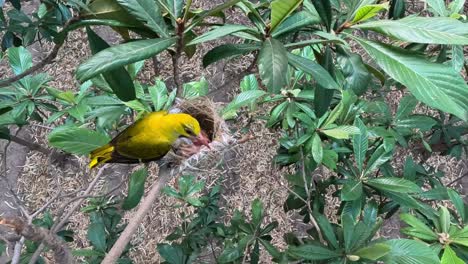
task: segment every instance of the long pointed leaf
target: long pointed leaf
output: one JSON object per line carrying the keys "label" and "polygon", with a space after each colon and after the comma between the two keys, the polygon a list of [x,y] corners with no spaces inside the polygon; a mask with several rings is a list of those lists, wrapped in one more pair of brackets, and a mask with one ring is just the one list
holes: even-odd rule
{"label": "long pointed leaf", "polygon": [[111,47],[100,52],[87,60],[78,67],[76,74],[77,79],[81,81],[85,81],[94,77],[106,71],[115,69],[125,65],[149,58],[163,51],[175,43],[176,38],[170,38],[166,39],[157,39],[141,40],[127,43]]}
{"label": "long pointed leaf", "polygon": [[[131,78],[125,67],[122,66],[114,70],[103,73],[103,77],[117,96],[123,101],[128,101],[136,99],[135,87]],[[110,47],[106,42],[93,31],[88,27],[86,30],[92,53],[95,54],[102,50]]]}
{"label": "long pointed leaf", "polygon": [[149,28],[150,28],[161,37],[165,38],[170,36],[168,30],[158,6],[153,0],[117,0],[117,2],[131,14],[135,17],[142,22],[147,24]]}
{"label": "long pointed leaf", "polygon": [[260,76],[263,82],[271,93],[277,93],[286,85],[287,81],[287,73],[288,61],[287,52],[282,43],[278,40],[271,38],[267,38],[264,42],[263,46],[260,52],[258,59],[258,64]]}
{"label": "long pointed leaf", "polygon": [[360,132],[361,133],[353,136],[353,147],[355,159],[360,173],[362,173],[363,169],[363,166],[368,146],[368,138],[367,129],[364,123],[358,118],[356,118],[354,124],[355,126],[359,128]]}
{"label": "long pointed leaf", "polygon": [[393,78],[406,86],[416,98],[430,106],[455,115],[464,120],[468,120],[468,86],[461,76],[448,65],[444,65],[430,62],[421,57],[415,56],[412,52],[388,45],[357,38],[355,38],[379,65],[379,66]]}
{"label": "long pointed leaf", "polygon": [[398,20],[381,20],[369,22],[354,26],[354,27],[362,29],[368,29],[376,31],[399,40],[417,43],[439,44],[456,45],[468,45],[468,28],[466,24],[455,19],[449,18],[409,17]]}
{"label": "long pointed leaf", "polygon": [[302,0],[276,0],[272,2],[271,7],[271,31],[274,31],[276,27],[282,23],[302,2]]}

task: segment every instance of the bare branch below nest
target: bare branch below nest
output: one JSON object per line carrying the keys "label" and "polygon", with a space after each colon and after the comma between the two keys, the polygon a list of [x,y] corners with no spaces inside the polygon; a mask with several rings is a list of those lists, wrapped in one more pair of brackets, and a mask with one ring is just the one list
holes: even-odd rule
{"label": "bare branch below nest", "polygon": [[17,234],[22,236],[26,239],[36,242],[41,242],[49,248],[54,252],[54,256],[56,263],[62,263],[66,264],[70,263],[74,263],[72,255],[69,248],[64,242],[64,241],[50,231],[46,229],[29,224],[18,217],[10,217],[6,218],[0,218],[0,225],[8,227],[14,230]]}
{"label": "bare branch below nest", "polygon": [[[82,196],[77,199],[73,199],[67,202],[60,208],[58,214],[57,212],[56,220],[54,224],[51,228],[51,232],[56,232],[60,230],[68,221],[71,216],[75,210],[79,208],[81,205],[94,189],[94,188],[99,181],[107,165],[103,165],[96,174],[95,178],[89,185],[84,192]],[[44,242],[41,243],[32,256],[29,262],[30,264],[34,264],[37,260],[47,244]],[[76,202],[75,203],[70,210],[64,215],[66,209],[72,202]],[[56,263],[62,263],[61,261]]]}
{"label": "bare branch below nest", "polygon": [[[122,254],[133,235],[137,230],[144,218],[150,210],[158,197],[163,187],[164,187],[174,174],[177,176],[182,173],[184,169],[191,165],[186,163],[192,160],[198,162],[198,157],[192,157],[184,164],[172,169],[170,167],[166,166],[160,168],[158,178],[152,185],[147,195],[143,200],[138,208],[137,212],[135,213],[122,233],[111,249],[100,264],[114,264]],[[242,144],[254,138],[253,136],[247,136],[236,141],[230,142],[230,145],[223,144],[219,144],[216,146],[217,150],[231,146]],[[193,156],[203,155],[200,153]]]}

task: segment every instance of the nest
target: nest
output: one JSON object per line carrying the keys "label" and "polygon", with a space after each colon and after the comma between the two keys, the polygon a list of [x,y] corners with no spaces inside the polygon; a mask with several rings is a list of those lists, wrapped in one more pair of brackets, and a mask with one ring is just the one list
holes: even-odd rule
{"label": "nest", "polygon": [[[185,168],[190,167],[194,164],[198,164],[201,159],[207,156],[208,153],[212,154],[215,152],[220,151],[235,142],[234,138],[230,134],[227,125],[218,113],[219,112],[214,102],[208,98],[204,97],[200,97],[190,100],[178,100],[175,105],[170,111],[172,113],[176,113],[176,112],[189,114],[195,118],[199,123],[202,131],[206,133],[211,142],[210,145],[210,149],[204,147],[197,153],[188,158],[181,157],[177,152],[172,151],[165,157],[163,162],[166,164],[178,165],[180,171],[184,170]],[[189,144],[192,142],[184,142]]]}

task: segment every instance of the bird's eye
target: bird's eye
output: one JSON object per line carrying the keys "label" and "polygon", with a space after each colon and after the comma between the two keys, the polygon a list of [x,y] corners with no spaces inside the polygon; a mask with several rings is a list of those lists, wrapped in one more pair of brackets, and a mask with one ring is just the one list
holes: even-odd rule
{"label": "bird's eye", "polygon": [[185,132],[190,135],[193,135],[194,133],[192,129],[188,127],[184,127]]}

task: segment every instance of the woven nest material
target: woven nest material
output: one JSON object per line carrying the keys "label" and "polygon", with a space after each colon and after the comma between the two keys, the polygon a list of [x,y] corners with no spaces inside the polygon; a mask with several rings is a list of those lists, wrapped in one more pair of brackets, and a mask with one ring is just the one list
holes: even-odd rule
{"label": "woven nest material", "polygon": [[212,154],[217,151],[220,151],[228,146],[234,144],[235,140],[229,132],[227,125],[218,113],[217,107],[213,101],[205,97],[198,97],[198,98],[187,100],[178,100],[174,107],[169,111],[172,113],[180,112],[189,114],[195,118],[199,123],[202,131],[204,131],[210,140],[210,150],[206,147],[202,147],[200,151],[188,158],[182,157],[173,151],[166,156],[163,161],[165,164],[178,165],[178,170],[179,172],[192,165],[197,163],[209,153]]}

